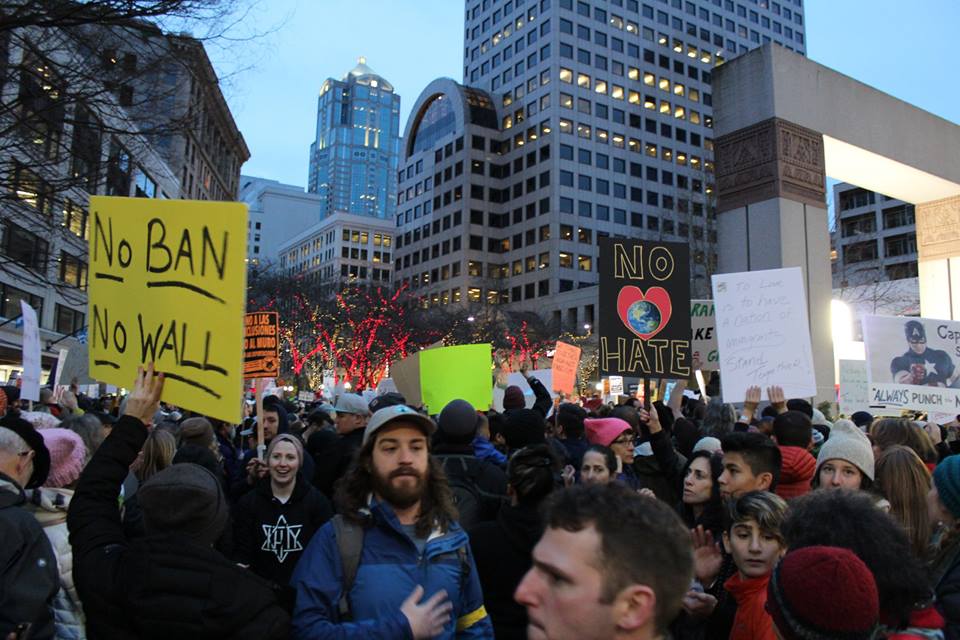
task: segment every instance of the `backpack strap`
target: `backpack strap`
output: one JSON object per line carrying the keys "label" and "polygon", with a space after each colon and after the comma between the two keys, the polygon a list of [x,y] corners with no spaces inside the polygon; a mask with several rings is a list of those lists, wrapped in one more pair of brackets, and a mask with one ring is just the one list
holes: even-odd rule
{"label": "backpack strap", "polygon": [[352,619],[352,613],[348,597],[356,578],[362,552],[364,536],[363,528],[347,521],[341,514],[337,514],[332,519],[337,545],[343,568],[343,578],[341,596],[338,605],[338,610],[340,621],[348,621]]}

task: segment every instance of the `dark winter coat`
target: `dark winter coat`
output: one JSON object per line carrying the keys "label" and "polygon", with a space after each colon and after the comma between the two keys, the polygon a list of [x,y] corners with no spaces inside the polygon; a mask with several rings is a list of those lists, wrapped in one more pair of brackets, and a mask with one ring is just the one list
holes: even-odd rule
{"label": "dark winter coat", "polygon": [[293,493],[285,504],[273,497],[269,477],[259,482],[256,487],[241,499],[234,512],[234,555],[237,562],[249,566],[254,573],[278,585],[287,587],[296,564],[310,540],[319,528],[333,516],[333,510],[327,498],[302,478],[298,477]]}
{"label": "dark winter coat", "polygon": [[946,620],[946,625],[944,632],[946,640],[960,640],[960,536],[955,535],[952,540],[947,541],[935,558],[931,570],[931,581],[934,587],[937,609]]}
{"label": "dark winter coat", "polygon": [[649,440],[654,456],[636,456],[632,466],[637,478],[640,488],[646,488],[652,490],[657,498],[669,504],[674,504],[679,501],[682,496],[683,473],[686,463],[686,459],[675,451],[671,439],[665,430],[651,435]]}
{"label": "dark winter coat", "polygon": [[503,469],[494,463],[486,460],[482,460],[473,455],[473,444],[464,445],[440,444],[435,446],[433,454],[443,467],[449,480],[457,479],[476,487],[481,509],[480,519],[484,521],[495,519],[507,492],[507,476]]}
{"label": "dark winter coat", "polygon": [[[356,453],[362,446],[364,428],[359,428],[340,436],[318,455],[313,476],[313,484],[329,498],[333,498],[335,483],[345,475]],[[310,478],[305,467],[302,474],[306,477]]]}
{"label": "dark winter coat", "polygon": [[31,638],[46,639],[54,637],[53,601],[60,588],[57,560],[50,543],[41,526],[33,515],[22,507],[27,502],[23,490],[14,480],[0,472],[0,638],[5,638],[20,623],[32,624]]}
{"label": "dark winter coat", "polygon": [[74,561],[74,578],[87,618],[87,635],[92,640],[164,640],[194,638],[285,639],[289,633],[289,618],[268,583],[251,572],[241,568],[211,548],[200,546],[181,536],[149,534],[131,542],[124,537],[117,500],[121,483],[148,435],[145,426],[137,419],[127,415],[121,418],[83,472],[67,518]]}
{"label": "dark winter coat", "polygon": [[525,608],[514,601],[513,595],[522,578],[532,565],[531,554],[543,531],[542,519],[535,508],[505,505],[501,510],[496,521],[481,523],[469,531],[471,545],[477,565],[486,608],[492,619],[496,640],[526,640],[527,617]]}

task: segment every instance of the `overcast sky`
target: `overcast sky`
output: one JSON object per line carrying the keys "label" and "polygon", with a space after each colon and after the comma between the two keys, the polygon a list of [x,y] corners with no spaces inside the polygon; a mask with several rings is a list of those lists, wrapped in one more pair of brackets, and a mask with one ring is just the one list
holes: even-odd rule
{"label": "overcast sky", "polygon": [[[211,48],[215,68],[227,79],[224,93],[252,154],[242,173],[302,186],[306,183],[308,149],[315,133],[316,99],[324,78],[341,76],[355,65],[358,56],[365,56],[369,66],[392,83],[401,97],[401,132],[420,91],[434,78],[445,76],[462,81],[463,2],[459,0],[261,0],[259,11],[249,18],[275,30],[249,45],[235,45],[227,52]],[[805,0],[806,36],[810,58],[954,122],[960,122],[960,83],[956,83],[953,46],[960,17],[960,2],[954,0]]]}

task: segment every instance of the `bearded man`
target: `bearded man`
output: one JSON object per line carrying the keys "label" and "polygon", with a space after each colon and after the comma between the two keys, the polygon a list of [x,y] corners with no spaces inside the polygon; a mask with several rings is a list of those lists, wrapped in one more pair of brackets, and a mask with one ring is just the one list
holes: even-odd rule
{"label": "bearded man", "polygon": [[297,566],[291,583],[296,592],[293,637],[298,640],[336,638],[392,639],[397,638],[490,638],[493,634],[491,621],[485,610],[479,581],[466,534],[458,523],[452,495],[441,467],[430,455],[430,437],[436,428],[433,421],[402,404],[376,410],[365,428],[362,445],[348,473],[337,486],[336,499],[339,515],[313,537]]}

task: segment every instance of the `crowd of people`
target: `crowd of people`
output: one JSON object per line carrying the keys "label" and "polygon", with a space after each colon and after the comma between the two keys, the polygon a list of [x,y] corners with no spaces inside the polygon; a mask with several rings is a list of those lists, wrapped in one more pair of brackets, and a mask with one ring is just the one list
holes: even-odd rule
{"label": "crowd of people", "polygon": [[[554,401],[540,382],[531,376],[532,404],[519,387],[507,387],[501,413],[454,400],[432,417],[393,392],[369,401],[353,393],[306,405],[264,396],[260,413],[235,426],[161,403],[164,377],[147,365],[123,401],[100,403],[69,392],[45,395],[30,411],[7,386],[0,397],[0,639],[242,638],[275,639],[412,638],[762,640],[960,638],[960,442],[957,421],[942,426],[912,418],[876,418],[863,412],[831,422],[805,399],[786,399],[780,389],[749,389],[741,408],[689,392],[680,380],[662,402]],[[262,432],[266,452],[258,456],[258,430]]]}

